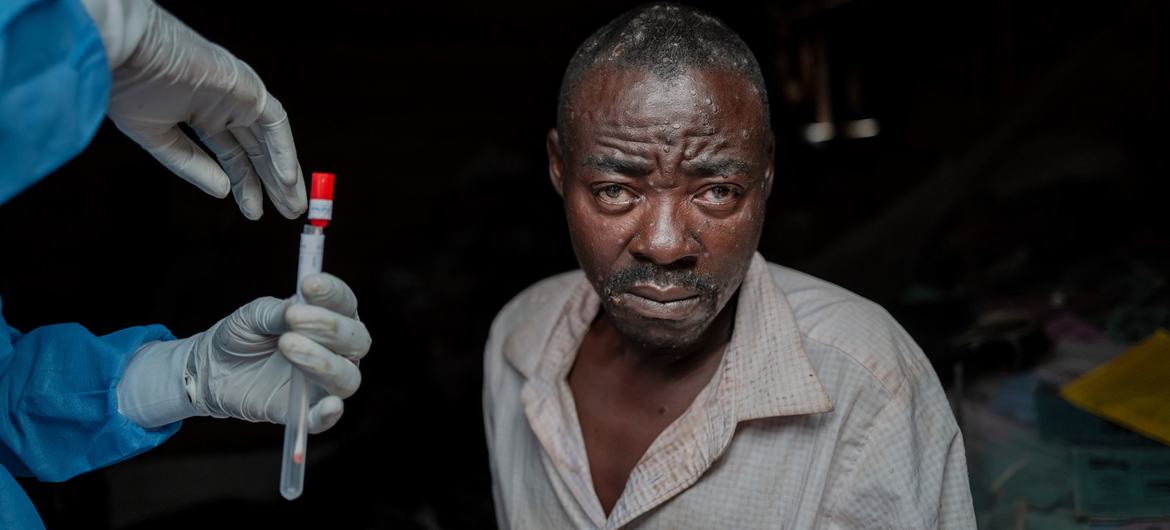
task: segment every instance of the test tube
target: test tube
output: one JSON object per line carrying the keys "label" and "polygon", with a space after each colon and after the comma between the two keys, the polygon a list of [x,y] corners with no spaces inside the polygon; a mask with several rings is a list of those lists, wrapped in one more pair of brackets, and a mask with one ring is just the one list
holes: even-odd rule
{"label": "test tube", "polygon": [[[303,491],[307,448],[307,427],[309,388],[303,372],[290,365],[291,373],[281,469],[280,494],[289,501],[298,498]],[[308,217],[310,224],[306,225],[301,233],[296,286],[296,303],[304,303],[300,285],[304,278],[322,270],[325,235],[323,230],[331,219],[334,175],[330,173],[315,173],[312,179]]]}

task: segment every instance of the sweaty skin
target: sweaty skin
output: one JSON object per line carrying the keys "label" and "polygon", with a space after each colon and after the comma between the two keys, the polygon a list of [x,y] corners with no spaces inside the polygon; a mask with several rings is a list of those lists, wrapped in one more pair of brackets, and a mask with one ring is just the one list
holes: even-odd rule
{"label": "sweaty skin", "polygon": [[736,294],[758,245],[773,172],[773,136],[764,121],[762,99],[750,81],[738,73],[718,70],[691,70],[664,80],[642,69],[599,67],[587,73],[571,99],[565,139],[550,130],[547,143],[552,183],[563,199],[574,251],[585,274],[602,299],[602,309],[583,339],[569,378],[589,460],[594,489],[606,513],[613,509],[633,468],[657,436],[684,412],[715,372],[731,334]]}

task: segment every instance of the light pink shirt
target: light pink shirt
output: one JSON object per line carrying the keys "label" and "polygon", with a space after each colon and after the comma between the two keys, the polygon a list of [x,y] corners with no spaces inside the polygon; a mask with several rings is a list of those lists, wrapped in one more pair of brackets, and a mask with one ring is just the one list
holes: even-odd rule
{"label": "light pink shirt", "polygon": [[938,379],[918,346],[882,308],[837,286],[765,261],[757,253],[741,287],[732,337],[717,371],[689,408],[654,441],[631,473],[623,493],[607,517],[595,493],[574,403],[566,378],[582,338],[599,310],[599,297],[579,270],[540,281],[512,300],[495,319],[486,349],[484,400],[486,430],[498,522],[501,528],[543,529],[809,528],[975,528],[962,439]]}

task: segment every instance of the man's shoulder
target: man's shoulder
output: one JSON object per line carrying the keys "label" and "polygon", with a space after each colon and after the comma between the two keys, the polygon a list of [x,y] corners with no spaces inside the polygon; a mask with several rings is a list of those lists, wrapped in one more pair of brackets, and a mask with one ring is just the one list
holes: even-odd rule
{"label": "man's shoulder", "polygon": [[933,377],[933,372],[922,350],[896,320],[880,305],[844,288],[806,273],[776,264],[768,263],[771,276],[791,307],[796,323],[807,347],[842,356],[877,380],[888,394],[894,394],[907,383],[925,376]]}
{"label": "man's shoulder", "polygon": [[502,355],[504,350],[517,349],[534,353],[520,360],[525,366],[516,367],[523,371],[528,368],[529,361],[535,363],[540,348],[533,349],[524,347],[544,342],[559,317],[573,290],[585,279],[582,270],[572,270],[543,279],[526,288],[506,303],[493,320],[489,337],[488,352],[489,357]]}
{"label": "man's shoulder", "polygon": [[518,324],[530,321],[535,315],[548,313],[550,307],[562,304],[572,291],[584,278],[583,272],[578,269],[554,275],[543,279],[529,286],[513,297],[498,313],[493,324],[493,331],[500,327],[502,331],[513,328]]}

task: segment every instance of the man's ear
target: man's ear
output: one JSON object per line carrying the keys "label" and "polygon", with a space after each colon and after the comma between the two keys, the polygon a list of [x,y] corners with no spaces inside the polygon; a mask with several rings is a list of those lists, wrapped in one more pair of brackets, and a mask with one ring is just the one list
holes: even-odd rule
{"label": "man's ear", "polygon": [[775,135],[769,130],[766,140],[766,163],[764,172],[765,186],[765,198],[770,197],[773,188],[774,178],[775,156]]}
{"label": "man's ear", "polygon": [[557,193],[563,198],[565,167],[565,162],[562,149],[561,141],[557,130],[554,128],[547,133],[546,145],[549,161],[549,176],[553,186]]}

